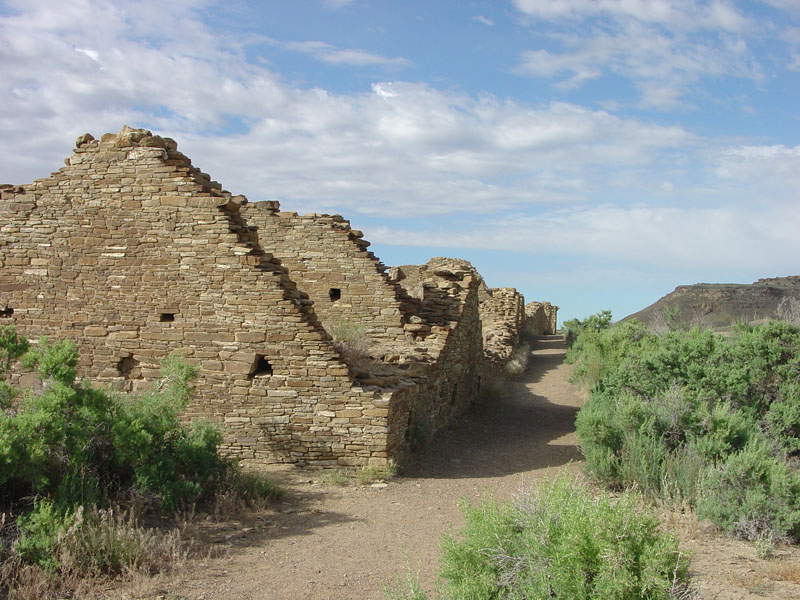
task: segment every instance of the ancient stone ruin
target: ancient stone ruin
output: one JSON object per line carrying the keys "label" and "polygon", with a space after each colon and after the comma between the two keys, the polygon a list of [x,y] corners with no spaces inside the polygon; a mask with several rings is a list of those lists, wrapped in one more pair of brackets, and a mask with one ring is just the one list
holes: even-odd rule
{"label": "ancient stone ruin", "polygon": [[282,213],[277,202],[251,203],[226,191],[178,151],[176,141],[126,126],[118,135],[81,136],[64,168],[26,186],[0,186],[0,325],[13,323],[34,342],[41,336],[74,339],[80,348],[82,372],[95,381],[125,390],[143,390],[158,378],[160,360],[176,350],[200,368],[193,401],[186,411],[186,419],[201,417],[220,423],[225,434],[224,451],[247,462],[288,462],[321,467],[399,462],[477,399],[484,381],[502,367],[525,331],[554,332],[556,306],[531,312],[520,294],[510,288],[488,289],[470,262],[438,257],[421,266],[386,268],[368,249],[369,243],[340,216]]}
{"label": "ancient stone ruin", "polygon": [[554,335],[557,331],[557,314],[559,307],[551,304],[550,302],[529,302],[525,307],[525,329],[528,335],[532,336],[543,335]]}

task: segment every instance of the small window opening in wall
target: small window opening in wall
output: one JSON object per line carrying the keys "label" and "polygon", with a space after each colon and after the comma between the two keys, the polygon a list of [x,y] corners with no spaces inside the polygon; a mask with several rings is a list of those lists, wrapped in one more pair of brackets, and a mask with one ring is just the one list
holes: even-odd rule
{"label": "small window opening in wall", "polygon": [[175,320],[175,313],[161,313],[160,316],[159,321],[162,322],[174,322]]}
{"label": "small window opening in wall", "polygon": [[265,356],[258,354],[256,357],[251,368],[249,376],[251,378],[266,377],[272,375],[273,371],[272,365],[270,364]]}
{"label": "small window opening in wall", "polygon": [[341,289],[337,288],[330,288],[329,292],[329,296],[331,301],[334,302],[340,299],[341,297]]}
{"label": "small window opening in wall", "polygon": [[120,359],[117,365],[117,370],[120,375],[126,379],[139,378],[141,373],[139,366],[139,361],[129,355]]}
{"label": "small window opening in wall", "polygon": [[14,312],[14,309],[10,307],[6,307],[2,309],[0,309],[0,318],[8,318],[12,316]]}

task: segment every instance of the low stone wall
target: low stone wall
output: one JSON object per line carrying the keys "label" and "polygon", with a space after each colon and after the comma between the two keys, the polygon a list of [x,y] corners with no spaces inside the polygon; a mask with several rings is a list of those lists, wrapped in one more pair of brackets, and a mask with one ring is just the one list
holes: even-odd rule
{"label": "low stone wall", "polygon": [[531,336],[544,335],[554,335],[557,331],[557,314],[559,307],[551,304],[550,302],[538,302],[534,301],[525,305],[525,309],[526,323],[525,328],[526,334]]}
{"label": "low stone wall", "polygon": [[511,358],[523,335],[526,321],[524,297],[515,288],[488,288],[484,287],[481,294],[480,309],[480,314],[483,330],[484,362],[484,372],[487,377],[497,377],[502,375],[505,366]]}

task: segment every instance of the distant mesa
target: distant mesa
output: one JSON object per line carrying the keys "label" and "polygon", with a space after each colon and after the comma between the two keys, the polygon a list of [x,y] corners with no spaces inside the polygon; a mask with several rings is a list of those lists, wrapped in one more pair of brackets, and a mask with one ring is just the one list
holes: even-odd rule
{"label": "distant mesa", "polygon": [[687,325],[696,325],[718,329],[724,329],[738,322],[755,322],[786,317],[787,306],[800,301],[800,276],[781,277],[760,279],[752,284],[716,284],[702,283],[678,286],[675,290],[644,309],[626,317],[621,321],[626,321],[636,318],[651,328],[657,328],[661,325],[667,325],[664,320]]}

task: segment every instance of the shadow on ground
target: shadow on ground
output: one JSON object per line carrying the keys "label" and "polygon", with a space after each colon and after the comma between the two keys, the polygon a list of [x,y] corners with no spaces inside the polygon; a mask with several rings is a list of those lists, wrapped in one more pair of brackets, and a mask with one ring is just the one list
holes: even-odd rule
{"label": "shadow on ground", "polygon": [[[536,339],[528,370],[519,380],[506,382],[500,397],[475,405],[452,426],[437,437],[403,472],[403,477],[420,478],[490,478],[559,466],[583,459],[573,438],[575,417],[579,409],[577,395],[561,377],[546,377],[563,363],[567,345],[561,336],[544,336]],[[547,393],[551,385],[553,394]],[[565,436],[570,436],[568,440],[560,440]]]}

